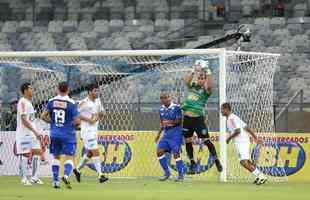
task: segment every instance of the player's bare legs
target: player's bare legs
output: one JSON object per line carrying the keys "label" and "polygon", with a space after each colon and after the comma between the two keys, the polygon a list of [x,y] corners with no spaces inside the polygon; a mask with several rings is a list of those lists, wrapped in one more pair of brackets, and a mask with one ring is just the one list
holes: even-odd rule
{"label": "player's bare legs", "polygon": [[95,168],[98,174],[98,178],[100,183],[103,183],[107,181],[108,179],[109,178],[105,177],[101,170],[101,163],[99,149],[91,149],[93,150],[88,150],[88,151],[83,157],[78,165],[76,169],[73,170],[74,173],[78,182],[82,181],[81,180],[81,170],[90,159],[92,159],[94,163]]}
{"label": "player's bare legs", "polygon": [[29,153],[24,153],[26,154],[20,154],[19,157],[19,166],[21,179],[21,183],[24,185],[32,185],[28,180],[27,175],[27,171],[28,159],[30,155]]}
{"label": "player's bare legs", "polygon": [[164,172],[164,173],[163,177],[158,180],[163,181],[165,181],[169,179],[170,175],[169,166],[168,168],[168,163],[167,159],[165,155],[165,150],[163,149],[159,149],[157,152],[157,157],[162,168]]}
{"label": "player's bare legs", "polygon": [[38,177],[39,160],[40,158],[41,153],[41,149],[32,149],[32,156],[31,160],[32,164],[32,173],[31,182],[37,184],[44,184],[43,181],[41,181]]}
{"label": "player's bare legs", "polygon": [[250,160],[242,160],[241,159],[240,164],[255,176],[256,178],[254,182],[255,184],[259,185],[264,184],[267,180],[267,179],[257,168]]}

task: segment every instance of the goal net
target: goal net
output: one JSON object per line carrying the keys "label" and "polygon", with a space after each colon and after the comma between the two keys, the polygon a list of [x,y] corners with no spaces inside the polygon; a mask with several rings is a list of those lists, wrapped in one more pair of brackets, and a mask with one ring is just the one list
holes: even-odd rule
{"label": "goal net", "polygon": [[[96,83],[99,88],[99,96],[105,110],[105,115],[100,121],[100,131],[98,137],[102,163],[102,171],[111,177],[156,177],[162,174],[156,156],[156,146],[154,138],[159,126],[158,110],[160,105],[159,96],[162,91],[170,92],[174,102],[181,104],[188,92],[183,78],[192,68],[194,62],[199,59],[208,60],[215,84],[213,91],[206,108],[211,139],[215,145],[225,170],[220,175],[215,169],[214,160],[198,138],[194,136],[194,155],[198,165],[197,174],[186,176],[192,179],[200,179],[230,181],[253,181],[253,176],[239,165],[238,157],[233,144],[225,145],[226,129],[225,119],[221,117],[219,107],[222,102],[232,102],[234,112],[244,120],[264,141],[264,146],[251,144],[251,158],[261,171],[268,175],[270,181],[276,181],[287,180],[279,149],[280,147],[274,137],[273,81],[278,55],[259,53],[225,51],[224,49],[211,49],[209,50],[166,50],[144,51],[95,51],[51,52],[8,52],[0,55],[0,66],[1,96],[2,108],[0,141],[2,145],[0,152],[2,165],[0,175],[18,175],[18,165],[17,158],[12,156],[14,141],[14,112],[12,107],[11,100],[19,96],[19,87],[25,80],[32,84],[34,93],[33,102],[38,115],[42,112],[48,99],[57,94],[57,84],[61,81],[68,81],[70,88],[70,94],[77,102],[87,96],[86,87],[91,83]],[[42,157],[41,175],[49,175],[49,164],[48,145],[47,152]],[[93,163],[89,162],[82,175],[89,176],[95,176]],[[37,126],[48,135],[49,131],[49,126],[39,119],[36,119]],[[78,134],[78,148],[76,162],[80,158],[84,151]],[[184,146],[182,156],[185,161],[187,171],[189,163]],[[172,158],[170,166],[174,172],[174,164]],[[45,140],[47,145],[48,136]]]}

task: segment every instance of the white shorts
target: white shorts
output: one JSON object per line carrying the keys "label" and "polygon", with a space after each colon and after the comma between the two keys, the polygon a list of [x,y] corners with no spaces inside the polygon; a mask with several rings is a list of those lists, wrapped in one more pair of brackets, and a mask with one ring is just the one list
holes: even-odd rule
{"label": "white shorts", "polygon": [[246,142],[241,143],[241,142],[239,143],[235,143],[235,147],[238,154],[239,161],[244,160],[250,160],[250,143]]}
{"label": "white shorts", "polygon": [[98,147],[97,134],[91,134],[93,135],[88,135],[88,137],[82,138],[82,139],[84,146],[85,149],[90,150],[98,149]]}
{"label": "white shorts", "polygon": [[16,138],[16,150],[17,154],[23,154],[30,153],[32,149],[41,149],[41,146],[39,140],[31,136],[22,136],[24,137]]}

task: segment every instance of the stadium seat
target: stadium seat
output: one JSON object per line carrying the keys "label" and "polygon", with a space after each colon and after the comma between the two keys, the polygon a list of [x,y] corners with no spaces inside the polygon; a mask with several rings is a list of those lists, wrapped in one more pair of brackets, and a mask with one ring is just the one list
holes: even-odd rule
{"label": "stadium seat", "polygon": [[93,30],[94,26],[94,25],[93,21],[89,20],[83,20],[79,22],[78,31],[79,32],[89,32]]}
{"label": "stadium seat", "polygon": [[307,8],[307,4],[305,3],[301,3],[296,5],[295,4],[294,11],[294,17],[302,17],[306,16]]}
{"label": "stadium seat", "polygon": [[110,23],[110,28],[112,32],[117,31],[123,30],[122,29],[124,25],[124,24],[123,20],[111,20]]}
{"label": "stadium seat", "polygon": [[136,18],[135,13],[135,8],[132,6],[128,7],[125,8],[124,18],[127,22],[127,20],[132,20]]}
{"label": "stadium seat", "polygon": [[292,38],[292,40],[296,45],[297,51],[295,52],[300,53],[308,53],[310,44],[309,39],[307,35],[296,35],[296,36]]}
{"label": "stadium seat", "polygon": [[20,21],[19,24],[19,26],[17,30],[19,32],[28,32],[32,30],[33,26],[33,21]]}
{"label": "stadium seat", "polygon": [[254,30],[257,31],[261,30],[262,29],[270,29],[270,19],[268,18],[261,17],[263,18],[256,18],[254,22]]}
{"label": "stadium seat", "polygon": [[154,26],[150,25],[145,25],[147,26],[142,26],[139,28],[139,32],[140,32],[147,34],[152,34],[154,31]]}
{"label": "stadium seat", "polygon": [[301,24],[288,24],[287,27],[288,31],[289,30],[292,35],[295,35],[303,33],[303,29]]}
{"label": "stadium seat", "polygon": [[270,27],[272,30],[281,29],[285,27],[286,23],[286,22],[285,18],[281,17],[273,17],[270,21]]}
{"label": "stadium seat", "polygon": [[253,2],[249,0],[242,0],[241,2],[242,8],[242,12],[243,16],[246,16],[247,17],[252,15],[253,9]]}
{"label": "stadium seat", "polygon": [[48,27],[48,32],[53,33],[62,33],[63,31],[63,21],[50,21]]}
{"label": "stadium seat", "polygon": [[176,30],[180,29],[184,27],[184,20],[182,19],[173,19],[171,20],[170,21],[170,25],[169,30]]}
{"label": "stadium seat", "polygon": [[80,35],[84,38],[84,39],[87,45],[87,49],[91,50],[95,50],[96,48],[97,39],[98,33],[96,32],[85,32]]}
{"label": "stadium seat", "polygon": [[64,21],[63,26],[63,31],[66,32],[71,32],[76,31],[77,27],[77,23],[78,25],[77,21],[73,21],[69,20],[68,21]]}
{"label": "stadium seat", "polygon": [[96,20],[94,24],[94,31],[102,35],[102,36],[106,36],[108,35],[110,31],[109,27],[110,25],[108,21],[104,20]]}
{"label": "stadium seat", "polygon": [[18,25],[18,22],[16,21],[7,21],[3,24],[2,31],[2,32],[7,33],[15,33],[17,29]]}
{"label": "stadium seat", "polygon": [[273,46],[279,46],[282,41],[286,39],[289,40],[290,40],[292,36],[291,35],[289,31],[287,30],[289,29],[277,29],[279,30],[275,30],[272,35],[272,40]]}

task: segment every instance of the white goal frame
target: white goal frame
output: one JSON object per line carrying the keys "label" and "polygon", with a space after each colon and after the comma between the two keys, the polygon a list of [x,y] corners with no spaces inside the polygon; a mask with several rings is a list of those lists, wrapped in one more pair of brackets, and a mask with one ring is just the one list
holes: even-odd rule
{"label": "white goal frame", "polygon": [[[226,102],[226,59],[228,53],[235,53],[247,55],[258,55],[273,56],[277,57],[281,55],[277,54],[265,53],[250,52],[236,51],[229,51],[223,48],[218,49],[185,49],[163,50],[115,50],[103,51],[99,50],[81,51],[43,51],[13,52],[1,52],[0,57],[0,63],[3,62],[1,58],[12,58],[12,62],[16,58],[26,58],[30,57],[34,58],[49,57],[51,58],[56,57],[77,57],[116,56],[161,56],[165,55],[167,56],[171,55],[172,56],[177,55],[184,56],[188,55],[217,54],[219,59],[219,108],[222,103]],[[226,119],[220,115],[220,159],[223,166],[223,170],[220,175],[220,180],[226,183],[227,179],[227,155],[226,132]]]}

